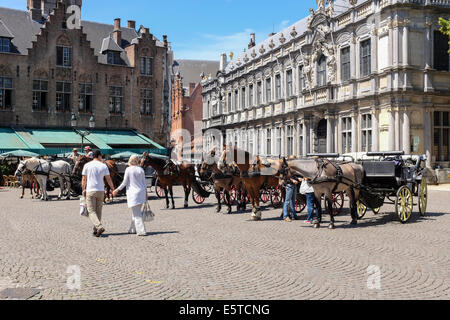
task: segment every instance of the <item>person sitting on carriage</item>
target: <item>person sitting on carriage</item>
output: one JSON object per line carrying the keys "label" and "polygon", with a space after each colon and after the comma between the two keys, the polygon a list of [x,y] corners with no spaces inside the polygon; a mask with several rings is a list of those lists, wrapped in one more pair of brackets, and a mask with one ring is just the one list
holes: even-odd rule
{"label": "person sitting on carriage", "polygon": [[84,150],[85,150],[85,152],[86,156],[92,159],[94,158],[92,148],[91,150],[90,146],[86,146]]}
{"label": "person sitting on carriage", "polygon": [[[297,186],[299,182],[298,178],[289,173],[284,176],[283,182],[286,192],[285,199],[283,207],[283,220],[287,222],[291,222],[293,220],[298,220],[295,209],[296,198],[297,190]],[[291,212],[292,220],[289,216],[289,208]]]}

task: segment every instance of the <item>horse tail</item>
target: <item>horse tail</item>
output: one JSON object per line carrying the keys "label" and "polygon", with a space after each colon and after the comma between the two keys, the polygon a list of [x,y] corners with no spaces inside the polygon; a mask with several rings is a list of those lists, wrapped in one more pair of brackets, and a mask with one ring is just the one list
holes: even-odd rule
{"label": "horse tail", "polygon": [[194,178],[191,185],[193,190],[199,195],[204,198],[206,198],[210,196],[209,192],[208,192],[202,188],[198,181],[197,182]]}

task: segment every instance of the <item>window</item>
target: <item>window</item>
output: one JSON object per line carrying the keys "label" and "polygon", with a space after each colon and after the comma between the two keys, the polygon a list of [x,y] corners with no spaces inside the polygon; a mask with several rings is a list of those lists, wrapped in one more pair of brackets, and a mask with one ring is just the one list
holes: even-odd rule
{"label": "window", "polygon": [[320,86],[325,86],[326,84],[326,57],[323,55],[322,55],[318,62],[318,81],[317,85]]}
{"label": "window", "polygon": [[152,75],[153,73],[153,58],[147,57],[141,57],[141,74],[144,75]]}
{"label": "window", "polygon": [[32,107],[33,111],[47,111],[48,107],[47,102],[48,104],[48,81],[40,80],[33,80],[33,102]]}
{"label": "window", "polygon": [[266,81],[266,101],[267,103],[271,101],[272,99],[271,82],[271,78],[267,78]]}
{"label": "window", "polygon": [[352,151],[352,131],[351,133],[352,127],[352,119],[349,117],[345,117],[347,118],[342,118],[342,124],[341,128],[342,136],[342,152],[344,153],[348,153]]}
{"label": "window", "polygon": [[120,56],[120,52],[110,51],[108,51],[107,54],[107,63],[110,64],[114,64],[118,65],[122,64],[122,61]]}
{"label": "window", "polygon": [[253,138],[254,132],[252,129],[249,133],[248,140],[248,150],[246,150],[250,153],[253,153],[253,145],[254,147],[253,140],[254,142]]}
{"label": "window", "polygon": [[141,89],[141,114],[144,115],[151,115],[153,112],[153,90],[151,89]]}
{"label": "window", "polygon": [[241,90],[241,110],[244,110],[246,107],[246,95],[245,88],[244,86]]}
{"label": "window", "polygon": [[253,107],[254,105],[254,90],[253,85],[252,83],[249,87],[249,107]]}
{"label": "window", "polygon": [[232,96],[231,92],[229,93],[228,94],[228,102],[227,100],[228,107],[227,105],[228,109],[227,111],[230,112],[232,109]]}
{"label": "window", "polygon": [[69,82],[56,82],[56,111],[61,112],[69,112],[72,110],[71,91],[72,93],[71,87],[71,83]]}
{"label": "window", "polygon": [[0,77],[0,110],[11,110],[12,108],[12,80],[13,79],[9,78]]}
{"label": "window", "polygon": [[241,147],[243,150],[247,150],[246,147],[247,149],[246,140],[246,132],[243,130],[241,133]]}
{"label": "window", "polygon": [[83,83],[79,83],[79,112],[82,113],[92,113],[93,111],[93,85],[91,84]]}
{"label": "window", "polygon": [[286,73],[286,92],[287,98],[289,98],[293,95],[293,91],[292,80],[293,82],[292,75],[292,70],[288,70]]}
{"label": "window", "polygon": [[449,147],[450,135],[450,112],[446,112],[436,111],[434,114],[434,140],[433,151],[435,158],[436,156],[436,161],[450,161],[450,151]]}
{"label": "window", "polygon": [[371,40],[369,39],[362,42],[361,41],[360,48],[360,63],[361,71],[360,69],[361,76],[366,76],[370,74],[371,72]]}
{"label": "window", "polygon": [[272,131],[271,129],[267,129],[266,134],[267,135],[266,140],[267,141],[266,148],[266,153],[267,155],[271,155],[272,153],[272,136]]}
{"label": "window", "polygon": [[341,49],[341,79],[343,82],[349,80],[351,76],[350,63],[350,47],[346,47],[346,48]]}
{"label": "window", "polygon": [[258,106],[262,104],[262,82],[260,81],[258,82],[257,83],[257,104]]}
{"label": "window", "polygon": [[299,128],[299,132],[297,134],[298,138],[299,136],[298,143],[298,154],[301,156],[303,156],[303,145],[304,141],[303,132],[303,125],[305,124],[300,124]]}
{"label": "window", "polygon": [[450,71],[449,66],[449,56],[448,52],[449,48],[449,41],[448,36],[443,34],[439,31],[434,31],[434,69],[442,71]]}
{"label": "window", "polygon": [[364,152],[368,152],[372,151],[372,118],[370,114],[364,114],[366,115],[362,115],[361,121],[362,119],[361,127],[362,131],[361,136],[361,149],[360,151]]}
{"label": "window", "polygon": [[282,145],[282,138],[281,131],[282,131],[281,127],[277,127],[279,128],[276,128],[276,155],[281,155]]}
{"label": "window", "polygon": [[294,145],[293,140],[294,142],[294,127],[292,126],[287,126],[287,132],[286,136],[287,140],[287,145],[286,156],[290,156],[294,154],[294,150],[293,149]]}
{"label": "window", "polygon": [[239,110],[238,109],[238,90],[235,90],[234,95],[234,100],[233,111]]}
{"label": "window", "polygon": [[0,52],[11,52],[11,40],[8,38],[0,38]]}
{"label": "window", "polygon": [[68,47],[57,46],[57,66],[68,67],[70,67],[72,64],[72,56],[71,49],[72,48]]}
{"label": "window", "polygon": [[123,109],[123,89],[122,87],[110,86],[110,100],[109,105],[110,113],[114,114],[118,114],[122,113]]}
{"label": "window", "polygon": [[263,130],[259,129],[257,131],[257,154],[260,155],[262,154],[262,143],[263,139],[262,135],[262,131]]}
{"label": "window", "polygon": [[277,74],[275,78],[275,83],[276,89],[275,93],[276,97],[275,96],[276,100],[277,100],[281,99],[282,95],[281,88],[281,75],[279,74]]}
{"label": "window", "polygon": [[301,94],[305,87],[305,79],[303,71],[303,66],[299,66],[299,71],[298,69],[299,77],[299,93]]}

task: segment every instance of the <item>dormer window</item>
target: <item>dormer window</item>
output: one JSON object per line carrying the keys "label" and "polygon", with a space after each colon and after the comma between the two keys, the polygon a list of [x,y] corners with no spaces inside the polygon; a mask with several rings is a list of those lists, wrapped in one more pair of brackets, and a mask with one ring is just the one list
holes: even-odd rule
{"label": "dormer window", "polygon": [[115,65],[121,64],[121,61],[120,52],[112,51],[108,51],[107,54],[107,63],[110,64],[117,64]]}
{"label": "dormer window", "polygon": [[0,52],[11,52],[11,39],[2,37],[0,39]]}

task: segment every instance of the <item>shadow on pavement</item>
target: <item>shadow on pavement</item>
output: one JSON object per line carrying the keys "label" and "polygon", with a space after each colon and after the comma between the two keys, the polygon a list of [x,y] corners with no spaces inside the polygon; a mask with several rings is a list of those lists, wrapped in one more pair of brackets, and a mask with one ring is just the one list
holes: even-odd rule
{"label": "shadow on pavement", "polygon": [[[101,237],[106,238],[112,236],[136,236],[136,234],[129,234],[128,232],[125,232],[121,233],[106,233],[101,236]],[[180,232],[178,231],[163,231],[159,232],[147,232],[147,236],[157,235],[170,234],[177,234]]]}

